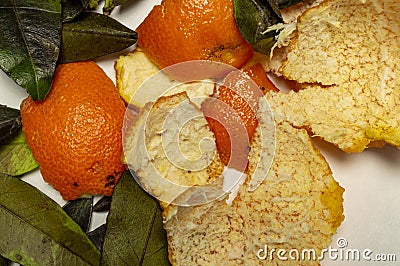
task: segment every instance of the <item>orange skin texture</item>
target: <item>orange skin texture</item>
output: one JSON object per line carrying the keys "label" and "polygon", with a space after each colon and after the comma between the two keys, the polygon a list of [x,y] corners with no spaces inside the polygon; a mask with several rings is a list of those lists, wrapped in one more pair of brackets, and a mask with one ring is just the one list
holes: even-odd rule
{"label": "orange skin texture", "polygon": [[250,66],[243,69],[243,70],[260,88],[263,92],[264,94],[269,91],[273,91],[277,92],[279,91],[278,89],[271,81],[267,76],[265,71],[263,67],[260,63],[257,63]]}
{"label": "orange skin texture", "polygon": [[136,30],[138,34],[138,44],[155,64],[163,68],[182,62],[194,60],[209,60],[224,63],[240,69],[254,54],[252,47],[247,43],[238,30],[234,19],[233,2],[229,0],[163,0],[161,4],[154,7],[149,14]]}
{"label": "orange skin texture", "polygon": [[205,115],[216,138],[216,143],[219,154],[223,163],[240,171],[244,171],[247,166],[248,160],[247,156],[250,148],[250,143],[253,137],[258,124],[256,115],[259,99],[268,91],[277,91],[277,89],[267,77],[263,67],[258,63],[242,70],[230,73],[225,79],[222,86],[219,87],[217,99],[212,99],[204,102],[202,106],[202,110]]}
{"label": "orange skin texture", "polygon": [[60,192],[64,200],[72,200],[80,197],[85,194],[112,195],[113,190],[125,168],[122,162],[122,129],[125,111],[125,105],[113,83],[96,63],[90,61],[59,65],[55,74],[51,90],[44,102],[35,102],[29,96],[21,104],[21,112],[23,127],[27,142],[32,151],[34,158],[39,164],[43,179]]}

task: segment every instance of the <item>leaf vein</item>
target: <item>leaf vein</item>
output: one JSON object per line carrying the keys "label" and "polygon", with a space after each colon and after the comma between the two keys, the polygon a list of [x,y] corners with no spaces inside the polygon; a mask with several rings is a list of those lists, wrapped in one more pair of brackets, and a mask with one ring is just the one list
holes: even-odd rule
{"label": "leaf vein", "polygon": [[[2,209],[10,215],[24,224],[43,235],[50,238],[56,245],[64,249],[69,251],[74,257],[79,259],[80,260],[85,262],[90,265],[90,262],[83,258],[77,254],[72,250],[58,241],[53,238],[49,233],[50,232],[55,230],[53,229],[48,232],[44,232],[44,231],[36,227],[32,224],[26,221],[25,218],[18,215],[11,210],[5,206],[0,202],[0,209]],[[17,191],[20,192],[22,191]],[[15,193],[17,192],[12,192]]]}
{"label": "leaf vein", "polygon": [[143,265],[143,264],[145,257],[148,245],[149,245],[150,238],[153,228],[157,214],[157,208],[154,208],[153,215],[152,214],[152,219],[149,226],[150,227],[147,235],[144,247],[142,253],[141,258],[139,262],[139,265]]}
{"label": "leaf vein", "polygon": [[72,255],[80,260],[84,261],[90,265],[90,262],[86,261],[85,259],[81,257],[73,251],[58,241],[54,240],[51,235],[48,234],[24,220],[23,218],[18,215],[17,215],[3,205],[0,204],[0,208],[4,209],[4,210],[12,216],[19,220],[24,224],[29,226],[30,227],[34,230],[37,231],[43,235],[44,235],[50,238],[55,244],[64,249],[70,251]]}
{"label": "leaf vein", "polygon": [[30,7],[20,7],[15,6],[11,7],[0,7],[0,11],[1,9],[5,9],[22,10],[29,10],[45,12],[47,13],[58,14],[58,12],[56,11],[54,11],[46,9]]}
{"label": "leaf vein", "polygon": [[22,38],[27,50],[27,52],[29,55],[30,60],[34,74],[36,86],[36,90],[38,97],[40,93],[38,86],[38,76],[36,70],[34,66],[35,66],[29,44],[24,33],[22,24],[21,19],[18,12],[18,7],[16,6],[16,2],[17,1],[13,0],[13,9],[20,32],[21,32]]}
{"label": "leaf vein", "polygon": [[[111,36],[116,37],[128,37],[136,35],[132,33],[126,33],[122,31],[120,32],[114,32],[111,34],[109,34],[109,31],[100,32],[98,31],[83,29],[84,30],[74,29],[63,29],[64,32],[70,33],[74,33],[89,34],[98,35],[103,36],[105,32],[106,33]],[[132,38],[127,38],[130,39],[134,39]]]}

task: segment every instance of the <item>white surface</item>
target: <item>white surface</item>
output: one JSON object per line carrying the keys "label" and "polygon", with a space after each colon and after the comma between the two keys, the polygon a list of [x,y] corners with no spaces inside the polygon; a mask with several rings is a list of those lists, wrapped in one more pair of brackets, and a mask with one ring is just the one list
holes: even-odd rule
{"label": "white surface", "polygon": [[[387,147],[380,149],[370,149],[358,154],[345,154],[331,145],[317,141],[318,146],[322,148],[322,152],[325,156],[332,169],[334,176],[345,190],[345,220],[342,224],[332,242],[331,247],[337,249],[336,240],[344,237],[348,243],[347,249],[357,249],[362,252],[365,248],[372,251],[372,257],[379,253],[396,254],[398,262],[368,262],[362,259],[358,261],[342,259],[332,260],[327,257],[321,264],[326,266],[339,265],[400,265],[400,151],[391,147]],[[117,8],[111,15],[130,28],[135,29],[151,9],[152,5],[161,1],[149,0],[138,0],[123,8]],[[1,71],[0,76],[0,104],[4,104],[18,109],[21,100],[27,96],[26,92],[20,88]],[[58,193],[42,181],[39,171],[34,171],[23,179],[34,185],[47,194],[62,206],[64,202]],[[119,56],[115,54],[97,61],[111,78],[115,81],[115,73],[113,67],[114,60]],[[104,215],[95,215],[92,229],[104,222]]]}

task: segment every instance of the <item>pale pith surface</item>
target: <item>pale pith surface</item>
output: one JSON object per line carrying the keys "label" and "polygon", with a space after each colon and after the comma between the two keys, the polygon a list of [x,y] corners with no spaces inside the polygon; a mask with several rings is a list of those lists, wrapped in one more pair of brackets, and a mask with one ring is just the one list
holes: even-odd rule
{"label": "pale pith surface", "polygon": [[138,108],[143,108],[146,103],[155,101],[162,96],[170,96],[177,93],[185,91],[189,96],[190,99],[200,106],[205,97],[209,97],[214,91],[215,84],[210,80],[206,80],[183,83],[173,80],[148,58],[146,54],[139,48],[136,48],[135,50],[124,56],[120,56],[115,62],[116,79],[117,87],[122,98],[128,103]]}
{"label": "pale pith surface", "polygon": [[267,97],[278,120],[287,120],[294,126],[307,128],[314,134],[336,145],[345,152],[359,152],[371,145],[387,143],[400,148],[400,120],[398,116],[400,109],[399,101],[400,97],[400,3],[396,0],[333,0],[325,1],[317,7],[307,11],[298,19],[297,32],[292,39],[287,57],[280,70],[286,78],[298,81],[303,90],[298,93],[272,93]]}
{"label": "pale pith surface", "polygon": [[143,188],[158,199],[167,203],[171,202],[187,190],[191,186],[206,185],[217,179],[222,173],[224,167],[217,153],[214,136],[210,129],[206,120],[199,108],[190,101],[185,92],[171,96],[162,97],[153,103],[147,103],[140,111],[134,122],[126,124],[127,130],[123,139],[124,153],[128,167],[135,172]]}
{"label": "pale pith surface", "polygon": [[[173,265],[320,265],[318,260],[292,261],[275,260],[260,260],[257,256],[257,252],[267,244],[269,250],[281,248],[286,250],[297,249],[314,249],[317,255],[321,249],[326,248],[329,244],[333,235],[343,219],[343,190],[334,179],[327,163],[320,153],[314,147],[306,131],[302,129],[296,129],[286,122],[276,124],[276,153],[270,170],[264,182],[253,192],[249,192],[247,185],[249,180],[241,186],[238,195],[230,206],[223,200],[195,207],[178,207],[176,213],[165,224],[168,237],[170,259]],[[265,151],[265,147],[261,147],[260,128],[266,126],[261,115],[261,121],[253,141],[250,154],[249,175],[257,168],[260,153]],[[260,114],[267,112],[266,107],[260,107]]]}

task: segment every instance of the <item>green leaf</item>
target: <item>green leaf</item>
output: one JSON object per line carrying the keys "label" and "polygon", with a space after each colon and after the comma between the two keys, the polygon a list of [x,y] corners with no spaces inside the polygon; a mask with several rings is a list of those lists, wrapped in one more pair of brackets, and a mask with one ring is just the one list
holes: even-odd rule
{"label": "green leaf", "polygon": [[102,251],[102,248],[103,246],[106,233],[106,229],[107,227],[105,223],[94,230],[88,233],[87,234],[89,238],[100,252]]}
{"label": "green leaf", "polygon": [[256,51],[269,54],[271,48],[275,42],[275,37],[274,39],[275,32],[264,33],[267,29],[269,27],[275,24],[283,22],[277,3],[272,0],[262,1],[264,0],[234,0],[234,14],[237,26],[240,32],[247,42],[249,42]]}
{"label": "green leaf", "polygon": [[22,125],[21,118],[19,110],[5,106],[6,105],[0,105],[0,144],[7,140],[18,132]]}
{"label": "green leaf", "polygon": [[17,176],[29,172],[38,167],[38,165],[34,158],[30,149],[26,142],[25,136],[21,129],[18,134],[12,138],[5,142],[0,145],[0,173],[5,174],[12,176]]}
{"label": "green leaf", "polygon": [[7,259],[1,256],[0,257],[0,266],[7,266],[10,261]]}
{"label": "green leaf", "polygon": [[282,9],[287,8],[294,5],[304,1],[305,0],[276,0],[277,3],[279,7],[279,9]]}
{"label": "green leaf", "polygon": [[92,8],[97,8],[99,3],[99,0],[89,0],[89,8],[94,9]]}
{"label": "green leaf", "polygon": [[62,24],[60,0],[41,0],[29,1],[1,0],[0,5],[0,68],[19,85],[27,90],[33,100],[44,100],[51,87],[53,77],[55,70],[59,52]]}
{"label": "green leaf", "polygon": [[123,4],[129,1],[130,0],[105,0],[105,4],[103,8],[103,12],[107,14],[112,12],[112,11],[115,7]]}
{"label": "green leaf", "polygon": [[92,214],[93,204],[93,197],[89,197],[91,198],[80,198],[73,200],[69,201],[63,206],[63,210],[79,225],[84,232],[88,232],[90,226]]}
{"label": "green leaf", "polygon": [[129,171],[125,171],[115,188],[112,200],[110,212],[107,218],[107,228],[101,261],[101,265],[127,265],[127,261],[131,265],[170,265],[168,260],[166,231],[164,231],[161,213],[161,209],[157,201],[145,192],[136,182]]}
{"label": "green leaf", "polygon": [[62,14],[63,22],[66,22],[74,20],[77,16],[87,9],[89,5],[89,0],[61,0],[62,8]]}
{"label": "green leaf", "polygon": [[104,196],[94,205],[93,210],[94,212],[98,212],[109,211],[111,204],[112,197],[110,196]]}
{"label": "green leaf", "polygon": [[105,15],[92,12],[84,12],[78,21],[63,24],[62,37],[62,48],[60,56],[60,63],[72,62],[91,59],[120,51],[134,44],[137,39],[137,33],[121,24],[121,23]]}
{"label": "green leaf", "polygon": [[99,265],[100,254],[96,248],[77,224],[62,210],[60,206],[37,189],[21,180],[16,178],[4,175],[0,175],[0,251],[1,255],[13,261],[26,265]]}

